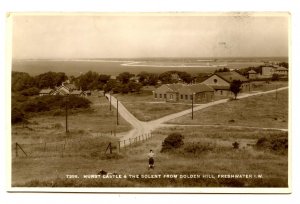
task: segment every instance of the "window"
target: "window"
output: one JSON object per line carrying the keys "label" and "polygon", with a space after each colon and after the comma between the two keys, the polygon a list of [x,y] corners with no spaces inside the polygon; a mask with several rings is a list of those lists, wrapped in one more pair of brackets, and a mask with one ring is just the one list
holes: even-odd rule
{"label": "window", "polygon": [[223,95],[223,91],[221,89],[220,94]]}
{"label": "window", "polygon": [[170,94],[170,99],[173,99],[173,94]]}
{"label": "window", "polygon": [[185,99],[188,100],[188,95],[185,95]]}
{"label": "window", "polygon": [[183,95],[181,95],[181,99],[183,99]]}
{"label": "window", "polygon": [[157,93],[155,93],[155,98],[157,98]]}
{"label": "window", "polygon": [[160,94],[160,98],[162,98],[162,94]]}
{"label": "window", "polygon": [[190,100],[193,100],[193,95],[190,95]]}
{"label": "window", "polygon": [[219,81],[216,79],[214,79],[214,83],[217,83]]}
{"label": "window", "polygon": [[165,99],[167,97],[165,93],[164,96]]}

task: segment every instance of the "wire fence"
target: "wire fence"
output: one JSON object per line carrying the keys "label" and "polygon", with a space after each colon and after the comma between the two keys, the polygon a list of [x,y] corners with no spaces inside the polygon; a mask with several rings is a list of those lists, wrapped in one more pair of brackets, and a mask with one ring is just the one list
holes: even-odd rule
{"label": "wire fence", "polygon": [[[87,156],[103,154],[121,153],[127,149],[134,147],[134,146],[150,139],[153,135],[151,132],[139,135],[135,137],[126,139],[121,139],[110,137],[117,134],[113,132],[109,133],[99,133],[101,132],[86,137],[82,136],[77,138],[65,138],[59,141],[50,142],[28,143],[30,144],[16,142],[12,144],[12,156],[21,158],[26,157],[56,157],[81,156]],[[107,138],[102,139],[104,135]]]}

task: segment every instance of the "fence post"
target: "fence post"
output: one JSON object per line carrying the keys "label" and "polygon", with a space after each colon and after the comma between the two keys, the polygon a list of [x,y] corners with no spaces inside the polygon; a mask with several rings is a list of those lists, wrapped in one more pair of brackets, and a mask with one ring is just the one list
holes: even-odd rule
{"label": "fence post", "polygon": [[121,146],[121,141],[118,142],[119,148],[119,154],[121,152],[121,148],[120,150]]}
{"label": "fence post", "polygon": [[16,141],[15,149],[16,153],[16,157],[18,157],[18,150],[17,143]]}

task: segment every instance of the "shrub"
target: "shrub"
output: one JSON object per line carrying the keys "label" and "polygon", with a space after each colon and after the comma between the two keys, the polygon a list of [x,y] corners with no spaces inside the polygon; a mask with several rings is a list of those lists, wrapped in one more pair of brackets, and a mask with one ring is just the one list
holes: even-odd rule
{"label": "shrub", "polygon": [[25,96],[32,96],[40,94],[39,93],[39,89],[35,87],[31,87],[31,88],[26,89],[22,91],[21,92],[22,95]]}
{"label": "shrub", "polygon": [[235,143],[232,143],[233,148],[235,149],[239,149],[239,143],[237,142],[233,142]]}
{"label": "shrub", "polygon": [[24,114],[21,110],[17,108],[13,108],[11,114],[11,123],[13,124],[21,122],[24,122],[25,120]]}
{"label": "shrub", "polygon": [[263,137],[257,140],[257,141],[256,145],[255,145],[257,149],[264,150],[268,150],[273,151],[279,153],[286,153],[288,149],[288,141],[287,137],[284,137],[280,136],[282,137],[273,138],[269,138]]}
{"label": "shrub", "polygon": [[161,152],[164,152],[181,147],[184,143],[183,140],[184,136],[179,133],[173,133],[171,134],[167,137],[165,139],[162,144],[162,147]]}

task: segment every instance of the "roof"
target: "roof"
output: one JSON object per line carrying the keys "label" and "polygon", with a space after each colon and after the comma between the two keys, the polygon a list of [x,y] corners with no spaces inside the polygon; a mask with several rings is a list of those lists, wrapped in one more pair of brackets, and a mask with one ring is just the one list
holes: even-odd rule
{"label": "roof", "polygon": [[288,71],[288,69],[284,67],[280,67],[275,70],[277,71]]}
{"label": "roof", "polygon": [[221,78],[230,83],[234,80],[240,80],[242,82],[247,82],[248,80],[247,78],[234,71],[230,71],[232,72],[218,72],[214,74],[218,76]]}
{"label": "roof", "polygon": [[68,95],[69,94],[65,89],[59,88],[61,89],[57,89],[54,93],[57,93],[58,92],[64,95]]}
{"label": "roof", "polygon": [[52,89],[42,89],[42,91],[41,89],[39,93],[42,94],[49,94],[54,90]]}
{"label": "roof", "polygon": [[220,85],[211,85],[212,88],[216,90],[229,90],[230,86],[226,86],[222,85],[224,86]]}
{"label": "roof", "polygon": [[167,84],[167,86],[170,90],[171,88],[171,91],[177,92],[183,85],[184,84]]}
{"label": "roof", "polygon": [[84,91],[80,90],[75,90],[71,92],[70,91],[70,95],[79,95]]}
{"label": "roof", "polygon": [[63,86],[64,86],[68,89],[70,90],[71,89],[76,89],[76,86],[74,84],[68,83],[64,83]]}
{"label": "roof", "polygon": [[140,89],[146,91],[152,91],[156,89],[156,87],[154,86],[144,86]]}
{"label": "roof", "polygon": [[193,91],[195,93],[203,92],[207,92],[214,91],[214,89],[212,87],[205,84],[194,84],[186,86]]}
{"label": "roof", "polygon": [[258,73],[254,70],[251,70],[247,72],[250,74],[254,74]]}

